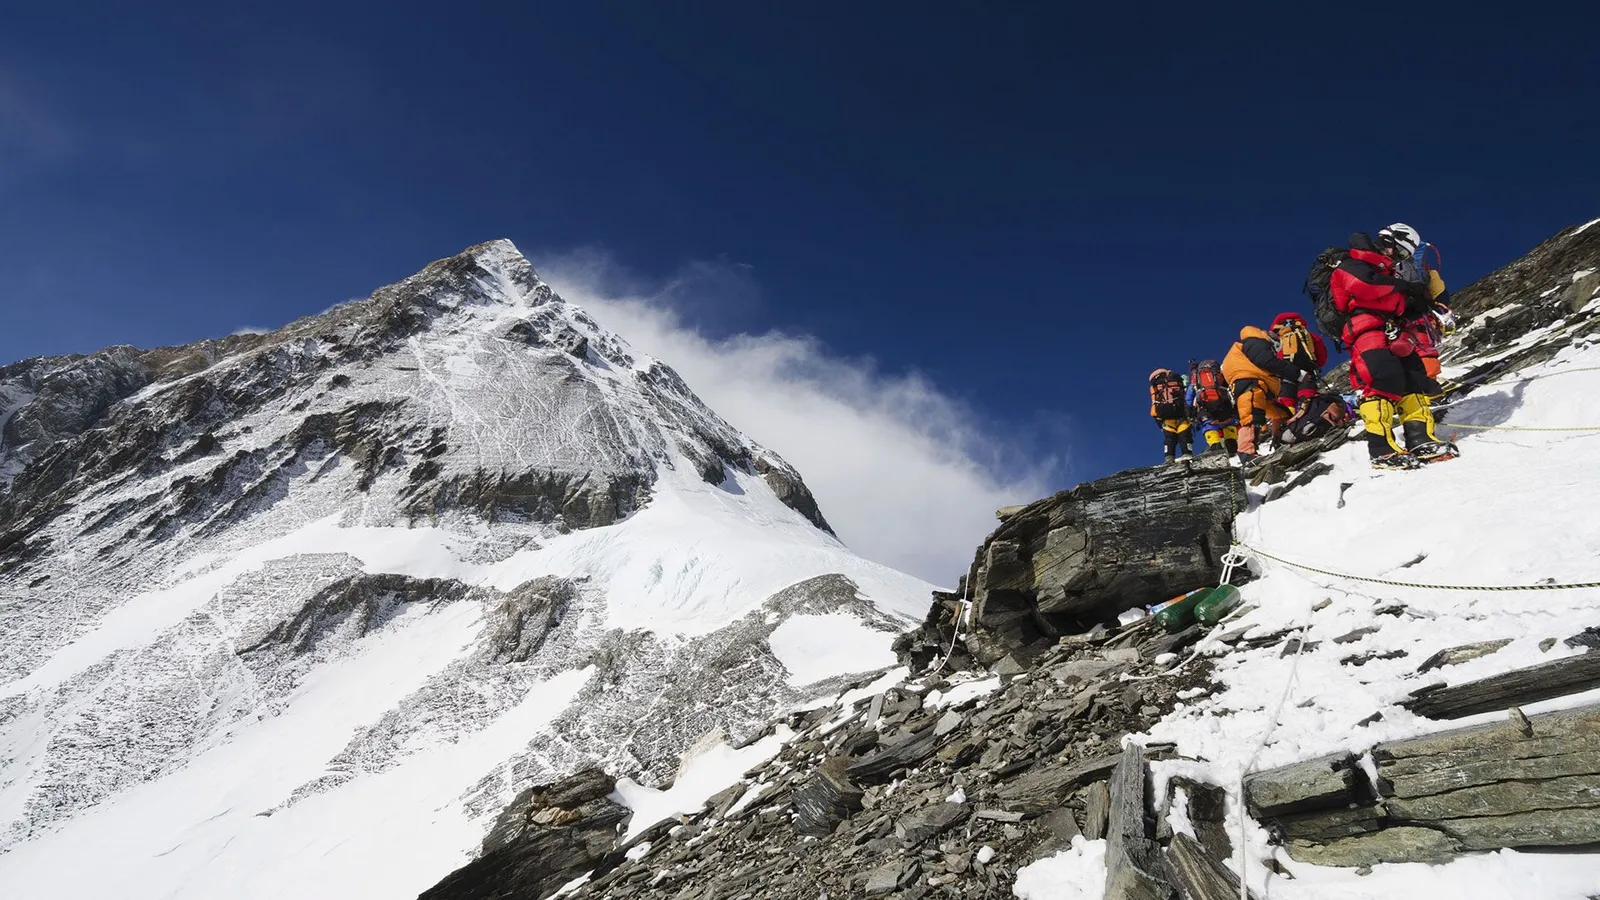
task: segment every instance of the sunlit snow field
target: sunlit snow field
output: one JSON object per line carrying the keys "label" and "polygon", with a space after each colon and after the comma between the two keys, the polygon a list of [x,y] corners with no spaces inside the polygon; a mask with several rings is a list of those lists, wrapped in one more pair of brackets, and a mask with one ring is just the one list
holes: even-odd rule
{"label": "sunlit snow field", "polygon": [[[1216,692],[1193,698],[1137,740],[1174,742],[1182,759],[1153,764],[1159,795],[1169,777],[1188,774],[1230,790],[1230,831],[1237,833],[1237,786],[1242,769],[1255,755],[1254,772],[1344,749],[1361,752],[1376,743],[1504,718],[1500,712],[1435,723],[1396,705],[1424,684],[1464,682],[1576,653],[1559,641],[1600,623],[1600,589],[1526,592],[1441,591],[1358,583],[1301,571],[1254,556],[1261,578],[1241,588],[1245,604],[1257,608],[1227,625],[1264,634],[1304,628],[1312,649],[1283,657],[1280,643],[1253,650],[1216,651]],[[1515,374],[1520,383],[1484,388],[1451,407],[1439,432],[1460,444],[1462,458],[1411,472],[1373,472],[1363,443],[1354,441],[1328,455],[1335,471],[1238,517],[1239,540],[1277,556],[1325,570],[1416,583],[1493,586],[1600,581],[1600,433],[1452,429],[1452,424],[1493,424],[1525,429],[1600,427],[1600,371],[1571,371],[1600,365],[1600,346],[1564,350],[1556,360]],[[1294,879],[1271,875],[1255,861],[1270,855],[1266,831],[1250,826],[1250,886],[1260,897],[1287,900],[1387,900],[1398,897],[1581,900],[1600,892],[1600,855],[1504,851],[1466,856],[1446,865],[1378,865],[1369,873],[1300,864],[1277,854]],[[1103,847],[1081,845],[1018,873],[1017,895],[1028,900],[1098,897],[1103,877]],[[1511,639],[1511,644],[1485,657],[1417,676],[1418,665],[1438,650],[1489,639]],[[1526,705],[1529,715],[1600,701],[1600,690]],[[1375,624],[1375,633],[1337,645],[1333,639]],[[1361,667],[1340,664],[1348,656],[1373,655]],[[1400,604],[1399,615],[1377,613]]]}

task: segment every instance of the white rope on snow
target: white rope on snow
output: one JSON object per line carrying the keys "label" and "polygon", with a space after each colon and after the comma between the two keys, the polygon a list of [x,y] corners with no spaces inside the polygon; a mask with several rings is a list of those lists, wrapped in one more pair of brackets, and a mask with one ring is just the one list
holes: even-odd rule
{"label": "white rope on snow", "polygon": [[1283,692],[1268,722],[1268,726],[1240,772],[1238,780],[1239,862],[1240,900],[1249,900],[1247,876],[1248,852],[1246,846],[1246,804],[1244,780],[1258,760],[1260,755],[1267,745],[1280,722],[1283,710],[1296,682],[1298,667],[1305,645],[1313,610],[1309,610],[1297,633],[1297,644]]}

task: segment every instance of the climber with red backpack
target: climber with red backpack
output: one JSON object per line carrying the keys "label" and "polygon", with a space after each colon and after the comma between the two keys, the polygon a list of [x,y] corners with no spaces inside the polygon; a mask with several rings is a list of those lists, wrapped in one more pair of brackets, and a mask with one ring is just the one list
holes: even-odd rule
{"label": "climber with red backpack", "polygon": [[1160,368],[1150,374],[1151,415],[1161,428],[1164,438],[1164,458],[1167,463],[1186,454],[1192,455],[1192,434],[1189,408],[1186,401],[1186,388],[1183,378],[1170,369]]}
{"label": "climber with red backpack", "polygon": [[1206,446],[1206,452],[1225,452],[1230,456],[1237,453],[1238,420],[1236,415],[1235,404],[1220,366],[1215,360],[1191,361],[1187,398],[1194,421]]}
{"label": "climber with red backpack", "polygon": [[[1327,282],[1329,298],[1344,320],[1339,339],[1351,352],[1351,381],[1360,395],[1359,410],[1366,428],[1371,462],[1375,468],[1415,468],[1426,462],[1453,458],[1458,452],[1454,445],[1435,438],[1429,396],[1440,391],[1437,382],[1430,377],[1404,324],[1430,311],[1432,301],[1426,283],[1405,280],[1396,273],[1397,262],[1413,257],[1422,244],[1419,234],[1409,226],[1399,223],[1380,231],[1376,240],[1361,232],[1351,235],[1348,255],[1331,270]],[[1395,441],[1391,422],[1398,413],[1407,447],[1403,450]],[[1323,310],[1318,309],[1319,326],[1323,324]]]}

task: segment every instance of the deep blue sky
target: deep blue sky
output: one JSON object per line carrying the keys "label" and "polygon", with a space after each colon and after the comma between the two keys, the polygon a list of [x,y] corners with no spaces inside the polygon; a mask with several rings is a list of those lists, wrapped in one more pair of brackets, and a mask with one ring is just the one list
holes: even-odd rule
{"label": "deep blue sky", "polygon": [[1349,232],[1405,219],[1443,248],[1446,278],[1459,287],[1567,225],[1600,215],[1593,5],[1510,4],[1471,14],[1456,4],[1145,4],[739,3],[274,5],[203,16],[140,4],[12,5],[0,37],[0,361],[117,344],[165,345],[288,320],[369,291],[474,242],[506,235],[528,252],[600,245],[647,281],[699,259],[746,265],[752,284],[694,310],[709,332],[773,328],[816,334],[837,354],[873,356],[889,371],[913,368],[1017,429],[1071,416],[1077,478],[1151,460],[1160,442],[1146,416],[1145,376],[1154,366],[1224,353],[1240,325],[1294,306],[1309,257]]}

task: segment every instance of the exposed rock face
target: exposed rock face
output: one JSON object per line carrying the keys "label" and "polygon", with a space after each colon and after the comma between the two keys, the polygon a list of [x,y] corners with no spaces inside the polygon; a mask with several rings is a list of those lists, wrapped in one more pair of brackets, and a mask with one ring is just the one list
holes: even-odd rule
{"label": "exposed rock face", "polygon": [[1123,751],[1109,782],[1109,813],[1105,900],[1165,900],[1171,894],[1166,868],[1159,844],[1155,841],[1153,824],[1146,812],[1151,806],[1147,791],[1147,762],[1144,749],[1131,742]]}
{"label": "exposed rock face", "polygon": [[363,573],[339,579],[316,593],[291,617],[273,626],[262,639],[239,650],[242,655],[272,645],[286,646],[294,653],[309,653],[320,640],[336,630],[347,630],[359,637],[375,631],[396,614],[403,603],[449,602],[461,599],[469,593],[468,586],[458,581],[445,579],[415,579],[399,574],[367,574]]}
{"label": "exposed rock face", "polygon": [[[1430,718],[1443,720],[1502,710],[1600,687],[1600,653],[1586,653],[1580,656],[1566,658],[1477,680],[1446,686],[1435,684],[1416,690],[1402,705],[1414,712]],[[1575,636],[1568,641],[1581,640],[1581,636]]]}
{"label": "exposed rock face", "polygon": [[[1589,276],[1574,274],[1585,271],[1600,272],[1600,228],[1573,226],[1559,232],[1513,262],[1452,293],[1454,311],[1474,318],[1501,307],[1524,307],[1526,299],[1543,295],[1560,300],[1569,300],[1566,287]],[[1535,318],[1519,321],[1502,316],[1482,326],[1483,336],[1466,345],[1469,349],[1492,341],[1497,332],[1501,339],[1512,338],[1554,320],[1558,315],[1540,322]],[[1524,314],[1538,316],[1536,306],[1533,312]],[[1553,288],[1552,279],[1559,279]],[[1586,304],[1592,295],[1583,298]]]}
{"label": "exposed rock face", "polygon": [[[1204,664],[1185,677],[1119,684],[1120,675],[1151,672],[1153,657],[1173,646],[1147,622],[1118,632],[1064,639],[1041,654],[1036,668],[1024,678],[996,679],[995,692],[942,706],[952,683],[934,680],[913,682],[836,707],[795,714],[785,724],[798,732],[775,759],[749,772],[741,783],[713,798],[702,811],[666,823],[647,841],[636,841],[626,858],[615,852],[595,870],[592,880],[567,894],[574,898],[800,898],[868,896],[938,898],[1005,897],[1018,868],[1067,845],[1074,834],[1105,835],[1108,823],[1107,781],[1122,756],[1121,737],[1171,708],[1179,691],[1205,679]],[[1145,816],[1165,807],[1165,798],[1147,796],[1142,754],[1136,753],[1137,798],[1119,787],[1117,795],[1140,820],[1119,819],[1119,826],[1145,834]],[[1221,803],[1194,803],[1196,822],[1221,818]],[[1161,847],[1150,837],[1142,860],[1159,868]],[[1199,851],[1206,863],[1217,849]]]}
{"label": "exposed rock face", "polygon": [[554,576],[543,576],[524,584],[496,603],[486,613],[490,620],[485,632],[485,652],[496,662],[519,663],[526,662],[541,649],[550,631],[558,626],[580,597],[578,586],[571,580]]}
{"label": "exposed rock face", "polygon": [[1324,865],[1360,866],[1388,862],[1441,863],[1463,852],[1508,847],[1579,846],[1600,842],[1600,753],[1594,742],[1600,731],[1600,707],[1591,706],[1528,717],[1513,709],[1505,721],[1379,744],[1371,752],[1377,774],[1377,783],[1369,783],[1355,757],[1346,753],[1257,774],[1245,782],[1251,813],[1281,832],[1295,858]]}
{"label": "exposed rock face", "polygon": [[[1012,513],[982,545],[967,576],[976,627],[966,646],[979,663],[988,665],[1013,652],[1027,655],[1064,634],[1082,632],[1129,609],[1153,604],[1207,583],[1215,583],[1221,571],[1221,559],[1230,547],[1232,518],[1247,506],[1244,479],[1222,456],[1206,456],[1170,465],[1125,471],[1040,500]],[[946,616],[936,607],[924,629],[924,643],[931,646],[949,640],[940,623]],[[901,648],[913,653],[914,638]]]}
{"label": "exposed rock face", "polygon": [[[1556,234],[1519,259],[1452,294],[1453,309],[1464,327],[1446,342],[1447,352],[1470,363],[1482,359],[1458,381],[1468,385],[1494,377],[1496,373],[1548,360],[1575,341],[1600,332],[1600,317],[1592,305],[1600,282],[1600,227],[1573,227]],[[1572,316],[1571,329],[1526,347],[1503,350],[1528,332],[1548,326]]]}
{"label": "exposed rock face", "polygon": [[[164,515],[209,515],[217,510],[198,505],[222,493],[236,518],[300,469],[326,465],[335,453],[355,461],[358,491],[370,491],[379,475],[404,473],[393,506],[405,516],[435,518],[459,510],[486,518],[560,523],[576,528],[608,525],[645,503],[657,470],[675,451],[689,457],[709,483],[720,484],[727,465],[768,476],[784,501],[825,529],[820,510],[798,473],[772,453],[749,442],[702,404],[670,368],[642,359],[552,292],[507,241],[480,244],[372,295],[273,332],[145,351],[120,346],[87,356],[29,360],[0,369],[0,566],[72,498],[95,486],[179,472],[180,506]],[[526,310],[502,336],[421,342],[418,338],[444,320],[463,319],[501,303]],[[128,528],[134,509],[161,499],[152,495],[103,517],[98,526]],[[618,394],[595,368],[630,370],[630,390]],[[509,341],[548,352],[505,353],[498,348]],[[149,534],[151,523],[134,521],[130,533]],[[237,496],[221,487],[252,486]],[[451,363],[465,349],[473,362]],[[253,417],[269,427],[242,428]]]}
{"label": "exposed rock face", "polygon": [[616,843],[618,829],[632,813],[606,796],[616,787],[613,779],[597,769],[587,769],[559,782],[527,788],[500,816],[484,843],[479,857],[422,894],[418,900],[487,900],[512,897],[543,898],[600,862]]}
{"label": "exposed rock face", "polygon": [[780,500],[829,533],[833,533],[809,489],[795,478],[793,470],[785,464],[765,456],[758,456],[754,462],[755,467]]}

